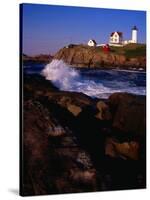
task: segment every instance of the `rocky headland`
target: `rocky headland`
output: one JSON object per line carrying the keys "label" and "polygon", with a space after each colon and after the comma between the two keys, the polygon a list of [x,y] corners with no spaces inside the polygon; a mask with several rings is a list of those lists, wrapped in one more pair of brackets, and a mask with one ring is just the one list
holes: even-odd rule
{"label": "rocky headland", "polygon": [[131,69],[140,69],[146,70],[146,45],[142,44],[129,44],[123,47],[110,47],[110,51],[108,52],[104,52],[102,47],[90,47],[86,45],[77,45],[71,44],[61,49],[55,54],[54,59],[60,59],[72,66],[77,67],[98,68],[98,69],[107,68]]}
{"label": "rocky headland", "polygon": [[[49,81],[45,80],[41,75],[26,75],[24,78],[23,115],[24,119],[23,136],[23,150],[22,157],[24,158],[22,179],[23,183],[22,194],[27,195],[54,194],[64,193],[83,192],[99,191],[142,188],[146,188],[146,141],[146,107],[146,101],[144,96],[138,96],[125,93],[114,93],[108,99],[104,101],[100,99],[93,99],[81,93],[60,91]],[[54,58],[62,59],[70,64],[88,64],[89,59],[84,52],[85,58],[82,54],[82,50],[77,52],[75,47],[61,49]],[[116,62],[123,63],[124,56],[119,56],[116,58],[114,54],[107,55],[98,52],[96,55],[90,65],[91,67],[97,60],[111,56],[110,60],[116,59]],[[92,51],[88,48],[87,55]]]}

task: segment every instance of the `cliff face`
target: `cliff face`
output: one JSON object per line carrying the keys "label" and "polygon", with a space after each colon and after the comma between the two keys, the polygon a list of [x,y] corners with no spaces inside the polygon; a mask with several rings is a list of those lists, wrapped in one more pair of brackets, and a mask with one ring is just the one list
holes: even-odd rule
{"label": "cliff face", "polygon": [[[103,47],[92,47],[81,45],[70,45],[67,47],[65,47],[59,50],[54,57],[54,59],[61,59],[67,63],[74,66],[78,67],[101,68],[106,67],[114,68],[112,67],[127,68],[137,68],[135,69],[141,68],[145,69],[146,67],[146,56],[147,55],[143,55],[143,51],[138,50],[142,48],[136,46],[131,48],[131,47],[127,48],[121,47],[114,48],[112,47],[109,52],[104,52],[102,48]],[[144,53],[145,54],[145,50]]]}

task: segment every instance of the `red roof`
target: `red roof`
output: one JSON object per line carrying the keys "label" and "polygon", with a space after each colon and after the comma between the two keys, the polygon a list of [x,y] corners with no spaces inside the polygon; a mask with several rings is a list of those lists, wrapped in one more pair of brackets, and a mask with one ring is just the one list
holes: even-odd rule
{"label": "red roof", "polygon": [[[123,33],[118,31],[117,32],[120,37],[122,37]],[[113,36],[115,32],[113,32],[112,31],[111,36]]]}

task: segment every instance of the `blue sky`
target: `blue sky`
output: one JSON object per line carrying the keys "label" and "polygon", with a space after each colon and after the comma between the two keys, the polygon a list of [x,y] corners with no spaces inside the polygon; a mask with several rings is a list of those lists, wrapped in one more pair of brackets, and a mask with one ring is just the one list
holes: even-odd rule
{"label": "blue sky", "polygon": [[45,5],[37,4],[23,4],[22,14],[23,30],[23,53],[30,55],[34,55],[43,53],[50,54],[54,54],[61,48],[71,43],[86,43],[90,39],[95,39],[99,43],[108,43],[110,33],[115,31],[119,31],[123,32],[124,39],[131,39],[131,29],[135,24],[138,28],[138,40],[141,44],[146,42],[146,11],[136,11],[107,9],[93,8],[74,7]]}

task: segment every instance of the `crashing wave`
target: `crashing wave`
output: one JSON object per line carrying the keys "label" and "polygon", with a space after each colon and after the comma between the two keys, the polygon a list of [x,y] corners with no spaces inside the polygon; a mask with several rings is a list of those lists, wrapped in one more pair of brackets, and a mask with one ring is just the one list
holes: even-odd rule
{"label": "crashing wave", "polygon": [[51,63],[47,64],[43,70],[42,71],[42,75],[48,80],[53,81],[51,82],[61,90],[68,91],[72,91],[81,92],[89,96],[93,97],[104,98],[108,98],[112,93],[119,92],[125,92],[137,94],[141,95],[145,95],[146,91],[146,90],[145,86],[139,86],[135,84],[134,80],[138,80],[138,74],[132,74],[127,76],[127,75],[119,74],[122,72],[110,70],[103,70],[95,71],[97,70],[90,71],[86,71],[85,69],[85,74],[81,73],[81,71],[73,68],[61,60],[54,59]]}

